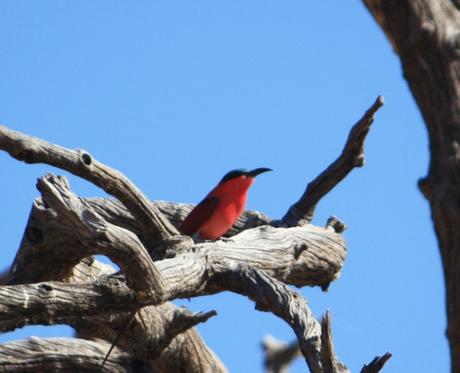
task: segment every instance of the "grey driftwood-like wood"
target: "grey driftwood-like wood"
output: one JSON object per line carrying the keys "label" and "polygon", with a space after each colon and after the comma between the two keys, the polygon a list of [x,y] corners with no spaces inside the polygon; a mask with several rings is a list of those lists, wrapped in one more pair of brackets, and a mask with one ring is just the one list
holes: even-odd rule
{"label": "grey driftwood-like wood", "polygon": [[0,148],[19,160],[28,163],[45,163],[70,172],[89,181],[120,200],[128,209],[143,228],[144,237],[152,244],[157,241],[169,238],[178,233],[136,186],[122,173],[99,162],[95,159],[85,150],[72,150],[61,147],[38,138],[13,131],[4,126],[0,126]]}
{"label": "grey driftwood-like wood", "polygon": [[419,180],[419,188],[430,203],[431,215],[438,240],[443,266],[446,292],[447,334],[450,346],[452,372],[460,372],[460,203],[460,29],[460,18],[459,1],[447,0],[363,0],[365,4],[388,38],[395,52],[399,56],[404,76],[423,117],[429,137],[430,160],[428,175]]}
{"label": "grey driftwood-like wood", "polygon": [[379,96],[374,103],[366,112],[363,116],[352,128],[349,134],[347,141],[343,150],[339,157],[326,169],[321,174],[308,184],[306,190],[298,201],[290,207],[282,220],[289,226],[295,226],[312,220],[315,209],[319,201],[347,176],[350,171],[356,167],[362,167],[364,164],[364,145],[365,139],[374,120],[374,115],[384,102],[383,96]]}
{"label": "grey driftwood-like wood", "polygon": [[300,355],[300,350],[297,341],[289,343],[284,343],[269,335],[268,335],[263,338],[262,346],[264,351],[264,363],[265,373],[288,373],[288,369],[290,365],[295,358]]}
{"label": "grey driftwood-like wood", "polygon": [[[163,279],[163,298],[158,295],[151,299],[151,304],[158,304],[168,300],[184,297],[188,298],[200,295],[229,290],[245,295],[254,300],[258,309],[271,312],[284,320],[291,326],[298,337],[301,350],[313,372],[322,372],[319,363],[320,345],[320,327],[303,298],[298,294],[293,292],[276,278],[300,286],[306,284],[315,285],[314,281],[320,281],[317,285],[331,282],[338,274],[345,258],[345,246],[340,235],[329,229],[311,226],[307,227],[279,228],[265,226],[244,231],[228,240],[213,242],[198,243],[188,252],[176,257],[155,262],[156,269],[160,272],[158,277]],[[80,232],[78,227],[88,228],[84,224],[86,218],[91,215],[92,221],[96,220],[96,214],[87,206],[76,205],[80,200],[70,191],[68,183],[61,178],[48,175],[38,181],[38,186],[46,182],[47,188],[41,187],[42,197],[47,209],[54,209],[55,223],[62,227],[62,232],[58,236],[62,239],[66,234],[75,235],[74,239],[83,238],[79,243],[81,250],[70,249],[64,256],[79,255],[95,245],[95,240],[86,239],[87,231]],[[142,249],[137,241],[122,241],[118,236],[124,237],[127,233],[120,229],[111,231],[113,242],[123,242],[124,248],[134,252]],[[64,219],[63,215],[69,213],[68,203],[55,203],[51,200],[64,201],[75,201],[72,207],[80,212],[70,219]],[[38,257],[31,260],[36,266],[42,261],[47,266],[47,258],[40,249]],[[85,315],[85,309],[71,312],[79,318]],[[48,289],[51,294],[54,287],[50,284],[43,284],[42,288]],[[102,301],[93,301],[87,296],[89,303],[100,305]],[[111,294],[112,301],[114,291],[108,292],[103,289],[102,294]],[[124,269],[129,263],[116,262]],[[51,267],[45,271],[53,276]],[[44,297],[34,297],[39,303]],[[265,242],[263,246],[257,245],[259,241]],[[112,251],[118,248],[107,245]],[[115,259],[125,260],[124,255]],[[47,224],[52,219],[48,215]],[[35,269],[34,273],[44,272]],[[26,288],[20,287],[23,294]],[[63,322],[57,317],[56,322]],[[89,313],[96,312],[90,308]],[[114,257],[106,252],[109,257]]]}
{"label": "grey driftwood-like wood", "polygon": [[346,366],[337,360],[333,343],[331,327],[331,322],[330,313],[326,312],[322,319],[321,324],[321,358],[322,364],[324,371],[328,372],[341,373],[351,373]]}
{"label": "grey driftwood-like wood", "polygon": [[[325,336],[303,297],[288,286],[319,286],[325,289],[339,276],[345,260],[346,250],[342,235],[344,224],[332,217],[323,229],[301,221],[273,220],[258,212],[245,212],[227,237],[214,242],[195,242],[189,237],[179,235],[176,228],[191,209],[191,205],[162,202],[151,203],[125,176],[96,162],[87,152],[73,151],[0,127],[0,149],[9,152],[13,157],[31,163],[46,163],[65,169],[98,185],[121,201],[106,199],[82,199],[74,194],[65,178],[48,174],[36,183],[41,195],[35,200],[20,247],[10,271],[8,286],[0,286],[0,331],[12,330],[23,325],[64,323],[74,327],[80,338],[101,344],[106,349],[122,327],[128,325],[117,342],[118,352],[129,357],[129,369],[160,372],[226,372],[226,368],[205,344],[193,326],[215,315],[214,311],[195,313],[175,306],[167,301],[179,298],[188,298],[225,291],[231,291],[251,298],[258,310],[272,313],[286,322],[295,333],[301,353],[313,373],[329,372],[328,362],[332,361],[341,366],[332,347],[332,335]],[[342,158],[362,156],[362,144],[366,130],[354,128],[349,136],[360,143],[358,154],[355,146],[346,146]],[[85,358],[79,367],[73,355],[69,353],[67,362],[62,356],[59,365],[75,367],[75,371],[87,368]],[[95,254],[107,255],[122,269],[120,273],[93,258]],[[38,364],[46,353],[30,351],[30,360]],[[323,180],[318,183],[317,190],[330,190],[331,184]],[[107,360],[122,370],[124,366],[115,355]],[[379,99],[365,116],[369,122],[378,105]],[[101,362],[105,354],[99,349],[95,360]],[[348,163],[335,162],[333,168],[348,167]],[[127,317],[134,314],[131,322],[126,324]]]}
{"label": "grey driftwood-like wood", "polygon": [[[41,338],[31,337],[25,340],[11,342],[0,345],[0,371],[3,372],[33,373],[40,372],[66,372],[71,373],[82,372],[93,372],[97,371],[102,360],[104,350],[109,347],[107,342],[97,342],[81,339],[55,338]],[[103,372],[117,372],[121,373],[131,371],[131,360],[129,355],[119,349],[115,349]]]}
{"label": "grey driftwood-like wood", "polygon": [[[125,275],[128,286],[137,291],[139,295],[150,298],[157,297],[162,298],[164,285],[160,275],[146,250],[136,235],[129,231],[107,222],[90,209],[85,207],[84,201],[71,192],[67,180],[63,177],[59,177],[49,174],[37,181],[37,189],[41,192],[43,201],[46,207],[54,212],[61,223],[78,234],[73,236],[81,242],[80,247],[73,255],[62,256],[62,261],[67,261],[70,270],[85,257],[95,254],[105,255],[120,266]],[[61,262],[61,270],[66,268]]]}
{"label": "grey driftwood-like wood", "polygon": [[[345,259],[346,251],[343,237],[332,229],[323,228],[311,225],[288,228],[264,226],[246,230],[230,238],[213,242],[203,242],[195,243],[189,238],[189,244],[180,255],[155,262],[155,270],[161,272],[163,294],[180,295],[180,291],[173,290],[176,285],[180,290],[189,279],[198,288],[203,287],[203,279],[207,279],[206,272],[216,272],[219,265],[224,268],[234,262],[243,262],[289,284],[300,286],[325,286],[338,277]],[[108,239],[119,243],[127,253],[139,251],[138,257],[142,258],[143,246],[133,237],[128,240],[123,239],[131,232],[127,229],[119,227],[111,232],[111,236],[102,238],[103,253],[98,250],[98,240],[81,239],[88,236],[95,237],[98,231],[88,233],[86,229],[93,229],[92,225],[85,225],[88,216],[92,217],[92,222],[99,218],[96,211],[82,199],[77,198],[65,185],[63,179],[49,175],[39,180],[39,184],[45,183],[58,185],[54,188],[49,187],[41,197],[35,201],[24,237],[12,268],[10,282],[15,283],[26,283],[31,281],[30,276],[34,275],[34,281],[58,280],[69,276],[74,266],[85,257],[92,254],[103,254],[108,256],[123,269],[131,266],[132,255],[114,255],[115,248],[106,243]],[[66,220],[64,214],[70,213],[69,204],[54,205],[51,199],[62,201],[75,201],[80,213]],[[47,235],[40,234],[39,240],[30,232],[48,232]],[[51,197],[50,192],[64,194]],[[59,259],[60,266],[52,265]],[[154,296],[161,297],[161,293]],[[183,296],[190,297],[190,293]],[[133,277],[139,274],[135,272]]]}

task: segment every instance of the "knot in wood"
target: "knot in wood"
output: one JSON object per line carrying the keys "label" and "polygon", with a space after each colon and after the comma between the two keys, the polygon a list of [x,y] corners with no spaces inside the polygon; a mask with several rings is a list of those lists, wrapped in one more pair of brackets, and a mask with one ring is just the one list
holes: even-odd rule
{"label": "knot in wood", "polygon": [[80,159],[79,159],[81,163],[82,164],[87,167],[91,166],[93,161],[92,158],[92,156],[86,151],[82,149],[80,149],[76,151],[79,153]]}
{"label": "knot in wood", "polygon": [[333,229],[335,232],[336,233],[340,234],[344,232],[346,230],[347,226],[335,216],[331,216],[327,221],[326,225],[326,229]]}

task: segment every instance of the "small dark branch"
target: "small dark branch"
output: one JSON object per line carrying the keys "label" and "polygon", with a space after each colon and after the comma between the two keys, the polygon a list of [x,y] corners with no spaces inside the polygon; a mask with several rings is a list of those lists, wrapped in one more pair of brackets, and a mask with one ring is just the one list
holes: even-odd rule
{"label": "small dark branch", "polygon": [[89,181],[120,200],[137,220],[143,229],[145,241],[151,246],[157,241],[167,239],[179,233],[159,211],[131,181],[122,173],[103,164],[94,159],[88,152],[81,150],[76,151],[64,148],[40,139],[11,130],[0,125],[0,150],[6,151],[14,158],[27,163],[45,163],[70,172]]}
{"label": "small dark branch", "polygon": [[297,341],[288,344],[280,342],[271,336],[266,336],[263,340],[262,344],[264,351],[264,361],[265,373],[287,373],[289,366],[296,357],[300,355],[300,351],[299,346]]}
{"label": "small dark branch", "polygon": [[334,232],[338,233],[339,234],[343,233],[346,229],[347,227],[344,223],[334,216],[330,216],[326,224],[326,228],[330,228],[334,230]]}
{"label": "small dark branch", "polygon": [[364,141],[372,123],[374,115],[379,108],[383,105],[384,101],[383,97],[379,96],[375,102],[355,125],[351,130],[344,148],[341,155],[324,171],[315,179],[309,183],[305,191],[300,200],[290,207],[288,211],[283,218],[283,221],[289,226],[301,225],[312,220],[315,208],[322,197],[328,193],[340,182],[344,179],[353,168],[363,166],[364,162]]}
{"label": "small dark branch", "polygon": [[321,324],[321,357],[324,373],[344,373],[349,372],[347,367],[337,360],[333,343],[331,327],[330,313],[326,311],[326,313],[323,317]]}
{"label": "small dark branch", "polygon": [[38,180],[37,187],[42,194],[44,203],[52,209],[57,214],[57,218],[63,221],[67,220],[69,226],[73,228],[73,232],[78,232],[77,240],[87,244],[80,250],[66,253],[69,255],[65,259],[67,263],[75,265],[86,256],[97,254],[106,255],[119,265],[126,276],[128,286],[136,290],[139,296],[161,298],[163,294],[163,283],[159,273],[144,247],[137,237],[130,231],[108,223],[92,210],[70,190],[67,179],[50,174]]}
{"label": "small dark branch", "polygon": [[381,356],[376,356],[368,365],[364,365],[361,371],[361,373],[376,373],[380,371],[386,363],[392,356],[392,354],[388,352]]}
{"label": "small dark branch", "polygon": [[[33,337],[26,340],[10,342],[4,344],[0,344],[0,371],[7,372],[66,372],[70,373],[77,372],[94,372],[99,371],[99,366],[104,356],[105,349],[108,348],[108,344],[104,342],[95,342],[81,339],[61,338],[57,338],[41,339]],[[130,356],[116,348],[107,362],[103,372],[118,372],[122,373],[130,371]]]}

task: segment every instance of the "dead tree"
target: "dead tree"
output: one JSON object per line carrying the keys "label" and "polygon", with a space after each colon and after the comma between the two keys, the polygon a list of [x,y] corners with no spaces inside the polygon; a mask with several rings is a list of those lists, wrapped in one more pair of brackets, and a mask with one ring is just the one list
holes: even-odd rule
{"label": "dead tree", "polygon": [[429,134],[430,158],[429,171],[427,176],[419,180],[419,188],[429,202],[442,260],[446,285],[447,335],[450,344],[452,372],[460,372],[460,196],[460,4],[459,0],[364,0],[365,4],[383,30],[400,58],[404,76],[423,116]]}
{"label": "dead tree", "polygon": [[[97,371],[112,341],[127,318],[135,315],[103,368],[108,372],[226,372],[226,368],[205,343],[193,327],[215,315],[214,311],[194,313],[168,302],[174,299],[195,297],[229,290],[250,298],[258,310],[272,313],[286,322],[296,334],[299,350],[312,372],[348,372],[347,368],[335,355],[328,315],[319,323],[314,317],[304,297],[287,286],[319,286],[325,290],[339,275],[345,260],[346,248],[341,232],[346,228],[339,220],[331,217],[324,228],[309,224],[319,201],[355,167],[361,167],[364,162],[364,142],[376,111],[384,102],[380,96],[352,129],[341,155],[307,187],[305,192],[281,220],[273,220],[258,211],[246,211],[224,239],[213,242],[194,242],[191,238],[180,235],[177,228],[191,209],[191,205],[149,200],[135,185],[119,172],[97,161],[87,151],[67,149],[0,126],[0,149],[27,163],[46,163],[88,180],[116,198],[79,198],[72,191],[66,178],[49,174],[40,178],[36,184],[41,196],[34,201],[19,250],[0,290],[0,332],[6,332],[31,324],[68,324],[78,332],[78,338],[32,338],[0,345],[0,371],[24,372],[49,371],[71,372]],[[387,354],[364,367],[362,372],[377,372],[391,355]],[[93,258],[95,254],[105,255],[122,268],[119,272]],[[266,344],[275,372],[277,355],[272,345]]]}

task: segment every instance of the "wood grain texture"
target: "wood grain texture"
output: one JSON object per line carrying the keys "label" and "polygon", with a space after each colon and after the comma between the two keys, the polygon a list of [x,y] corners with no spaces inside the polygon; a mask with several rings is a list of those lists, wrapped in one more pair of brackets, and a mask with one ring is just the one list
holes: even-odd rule
{"label": "wood grain texture", "polygon": [[149,246],[160,240],[168,239],[179,232],[165,219],[155,206],[151,204],[144,194],[122,173],[99,162],[95,159],[85,150],[71,150],[19,132],[11,130],[4,126],[0,126],[0,149],[5,151],[18,160],[28,163],[45,163],[60,168],[89,181],[120,200],[127,208],[143,228],[145,238]]}
{"label": "wood grain texture", "polygon": [[[104,356],[105,348],[108,348],[108,343],[90,341],[82,339],[72,338],[40,338],[32,337],[25,340],[9,342],[4,344],[0,344],[0,372],[19,372],[23,373],[28,372],[32,373],[41,372],[61,372],[72,373],[95,372],[99,371],[99,366]],[[101,372],[108,372],[125,373],[131,371],[131,365],[132,363],[128,354],[119,349],[115,349],[103,371]]]}
{"label": "wood grain texture", "polygon": [[[68,229],[73,231],[74,238],[81,242],[80,249],[75,251],[67,251],[66,255],[61,256],[61,262],[63,258],[69,263],[69,271],[85,257],[98,254],[105,255],[120,266],[125,275],[129,287],[135,290],[139,296],[151,298],[157,297],[162,299],[163,293],[163,283],[160,275],[146,250],[136,235],[129,231],[112,224],[108,223],[92,210],[84,205],[84,201],[71,192],[68,182],[65,178],[48,174],[37,181],[37,189],[41,192],[43,202],[47,209],[51,209],[57,220],[65,223]],[[61,264],[61,270],[65,267]]]}
{"label": "wood grain texture", "polygon": [[444,0],[364,0],[365,4],[390,41],[401,62],[403,73],[423,117],[429,136],[430,158],[429,171],[427,176],[419,180],[419,188],[430,203],[431,215],[438,240],[443,265],[446,288],[446,306],[448,323],[447,332],[451,352],[452,372],[460,372],[460,188],[460,14],[458,1]]}
{"label": "wood grain texture", "polygon": [[[134,369],[132,364],[142,364],[142,371],[163,372],[227,372],[225,367],[192,327],[216,314],[212,311],[195,314],[167,302],[179,298],[187,298],[227,291],[238,293],[251,299],[258,310],[271,313],[285,321],[295,333],[301,353],[313,373],[327,372],[332,360],[336,366],[341,366],[331,346],[332,340],[322,338],[321,327],[302,296],[287,286],[319,286],[324,290],[339,276],[346,257],[346,247],[341,233],[345,225],[333,217],[324,228],[306,224],[299,214],[311,216],[318,201],[351,170],[350,165],[359,166],[362,162],[364,140],[375,112],[382,103],[379,99],[351,131],[349,139],[341,157],[315,180],[314,194],[310,189],[295,206],[296,217],[288,213],[285,220],[272,220],[260,212],[252,211],[245,212],[226,237],[214,242],[195,242],[192,238],[179,235],[176,230],[193,206],[160,201],[152,203],[123,175],[95,161],[87,152],[69,150],[0,126],[0,147],[16,158],[29,163],[47,163],[69,171],[101,187],[119,199],[86,199],[75,196],[65,178],[49,174],[36,183],[42,197],[35,199],[20,247],[10,271],[8,285],[0,287],[0,331],[11,330],[25,325],[65,323],[74,327],[80,337],[109,348],[106,342],[114,339],[123,325],[127,325],[117,344],[129,358],[129,369]],[[102,254],[112,259],[121,269],[120,273],[94,259],[93,254]],[[46,354],[28,349],[29,357],[37,371]],[[45,339],[43,351],[53,352]],[[116,356],[108,362],[121,365]],[[134,314],[133,320],[127,324],[127,317]],[[74,361],[70,351],[68,361]]]}

